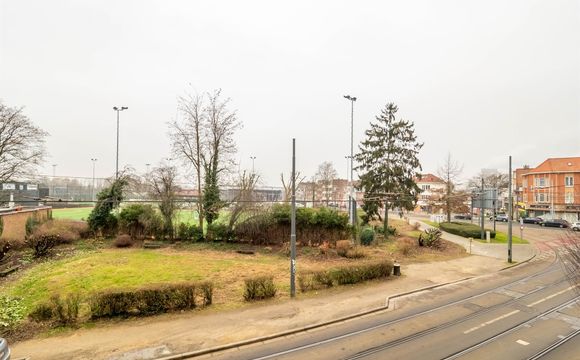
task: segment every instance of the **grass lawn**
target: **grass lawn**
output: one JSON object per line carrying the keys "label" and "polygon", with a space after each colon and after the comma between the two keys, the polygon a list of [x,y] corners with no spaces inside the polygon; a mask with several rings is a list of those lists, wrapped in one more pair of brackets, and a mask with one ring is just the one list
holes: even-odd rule
{"label": "grass lawn", "polygon": [[[87,220],[87,219],[93,208],[91,207],[84,207],[82,208],[73,208],[57,209],[53,209],[53,218],[58,219],[64,219],[81,221],[82,220]],[[182,223],[193,224],[198,224],[198,218],[196,210],[185,209],[177,210],[176,217],[176,224]],[[228,221],[228,212],[225,210],[220,213],[220,216],[217,221],[219,223]]]}
{"label": "grass lawn", "polygon": [[[502,232],[496,232],[496,237],[491,239],[491,243],[498,243],[507,244],[508,239],[507,238],[507,234]],[[516,236],[512,234],[512,244],[527,244],[530,243],[526,240]],[[486,242],[486,240],[476,239],[477,240],[481,242]]]}
{"label": "grass lawn", "polygon": [[422,220],[420,221],[434,227],[439,228],[439,223],[438,223],[431,221],[426,220]]}
{"label": "grass lawn", "polygon": [[57,219],[61,219],[76,220],[78,221],[87,219],[93,208],[91,207],[84,207],[80,208],[75,208],[53,209],[52,212],[53,218]]}

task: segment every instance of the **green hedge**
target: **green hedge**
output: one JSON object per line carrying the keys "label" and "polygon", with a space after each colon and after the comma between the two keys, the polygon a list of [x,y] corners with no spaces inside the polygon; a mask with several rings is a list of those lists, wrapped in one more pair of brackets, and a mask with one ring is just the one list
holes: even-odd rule
{"label": "green hedge", "polygon": [[142,316],[157,314],[172,311],[192,309],[198,306],[206,306],[212,304],[213,286],[210,282],[200,284],[194,283],[189,283],[146,288],[133,291],[111,292],[103,293],[96,295],[91,301],[90,305],[92,318],[96,318],[137,315]]}
{"label": "green hedge", "polygon": [[327,270],[306,272],[299,274],[298,279],[299,288],[303,292],[330,287],[337,285],[353,284],[369,280],[389,277],[393,269],[393,262],[387,261],[372,262],[358,265],[346,266]]}
{"label": "green hedge", "polygon": [[277,289],[273,281],[273,277],[269,276],[259,276],[244,280],[245,284],[244,300],[249,301],[260,300],[274,297],[277,293]]}
{"label": "green hedge", "polygon": [[[481,238],[481,230],[480,226],[473,224],[467,223],[453,222],[449,223],[445,222],[439,224],[441,230],[457,235],[468,238]],[[485,229],[485,231],[490,231],[491,238],[495,238],[496,233],[493,230]]]}

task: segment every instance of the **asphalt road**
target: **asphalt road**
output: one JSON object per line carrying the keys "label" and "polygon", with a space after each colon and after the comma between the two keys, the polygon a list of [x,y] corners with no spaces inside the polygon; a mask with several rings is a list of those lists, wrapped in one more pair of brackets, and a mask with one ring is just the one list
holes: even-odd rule
{"label": "asphalt road", "polygon": [[499,359],[526,359],[535,357],[565,359],[580,358],[578,347],[580,336],[580,292],[566,278],[558,248],[559,239],[551,229],[529,229],[530,241],[542,249],[542,253],[530,262],[492,275],[403,298],[396,303],[396,310],[382,312],[304,333],[268,341],[202,357],[216,359],[438,359],[487,359],[495,357]]}

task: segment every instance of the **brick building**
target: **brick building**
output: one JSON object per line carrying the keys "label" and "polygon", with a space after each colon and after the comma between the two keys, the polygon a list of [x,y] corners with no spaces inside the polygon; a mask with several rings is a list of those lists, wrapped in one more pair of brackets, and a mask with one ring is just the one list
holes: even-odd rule
{"label": "brick building", "polygon": [[514,176],[516,180],[515,193],[516,202],[520,208],[526,210],[529,216],[537,216],[548,218],[564,219],[570,221],[580,221],[580,157],[569,157],[565,158],[549,158],[535,168],[526,167],[514,170]]}

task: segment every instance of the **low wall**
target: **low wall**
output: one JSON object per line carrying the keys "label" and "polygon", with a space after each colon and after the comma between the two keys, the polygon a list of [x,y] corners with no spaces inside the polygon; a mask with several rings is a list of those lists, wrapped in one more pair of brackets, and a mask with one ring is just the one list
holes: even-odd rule
{"label": "low wall", "polygon": [[0,214],[3,221],[3,231],[0,237],[0,239],[4,239],[16,241],[24,241],[26,234],[26,223],[28,218],[36,216],[39,221],[44,221],[50,218],[52,207],[42,207],[37,209],[24,210]]}

